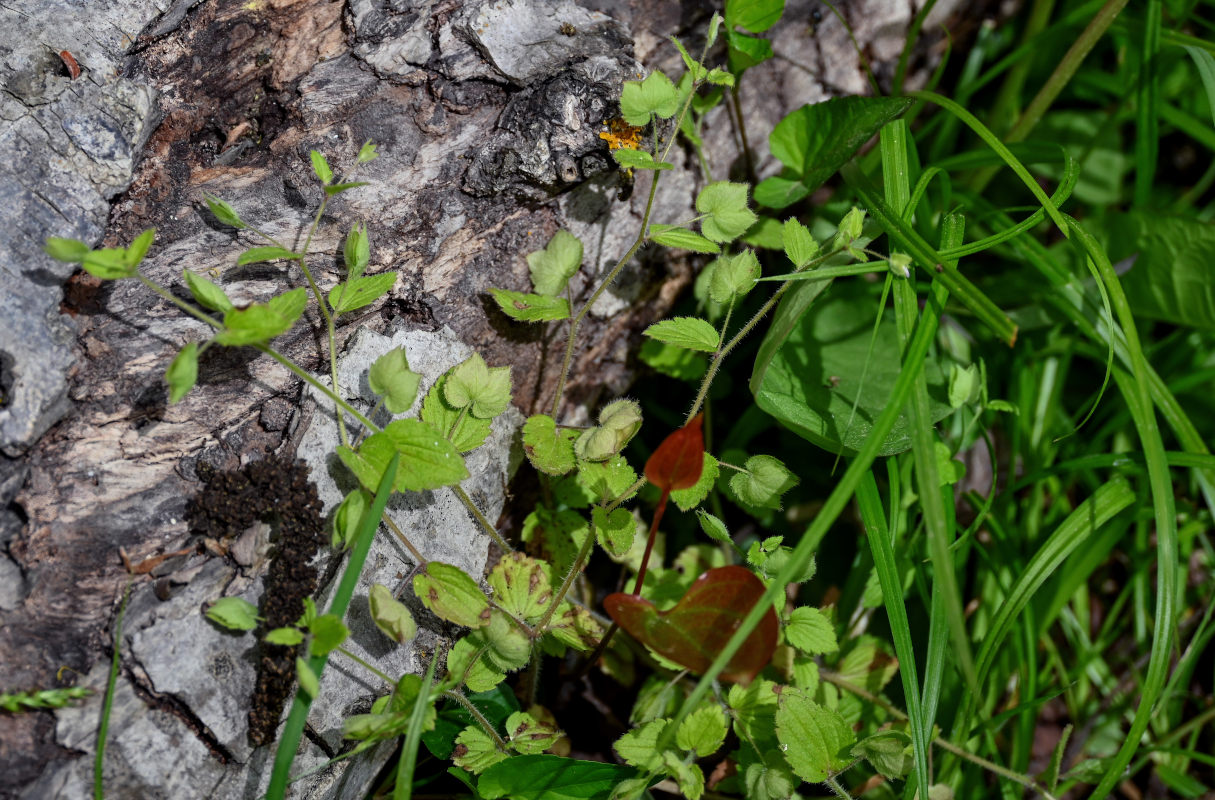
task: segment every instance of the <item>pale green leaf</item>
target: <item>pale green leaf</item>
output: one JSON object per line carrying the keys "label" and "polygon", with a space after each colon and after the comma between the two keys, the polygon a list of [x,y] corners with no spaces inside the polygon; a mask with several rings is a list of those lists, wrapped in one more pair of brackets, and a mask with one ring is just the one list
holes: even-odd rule
{"label": "pale green leaf", "polygon": [[211,604],[205,615],[211,620],[224,627],[233,630],[251,630],[257,627],[257,607],[240,597],[224,597]]}
{"label": "pale green leaf", "polygon": [[221,287],[204,277],[186,268],[183,272],[183,278],[194,299],[201,305],[210,310],[225,312],[235,309],[233,304]]}
{"label": "pale green leaf", "polygon": [[510,403],[510,367],[489,368],[479,354],[475,353],[466,360],[452,369],[448,374],[443,390],[446,401],[458,409],[468,407],[474,416],[484,419],[489,419],[503,412]]}
{"label": "pale green leaf", "polygon": [[838,651],[838,645],[834,629],[828,617],[817,608],[801,605],[793,610],[784,630],[785,637],[789,644],[810,655],[828,654]]}
{"label": "pale green leaf", "polygon": [[389,588],[376,582],[371,588],[368,597],[370,613],[375,624],[387,637],[400,644],[410,641],[416,636],[417,626],[409,609],[395,598]]}
{"label": "pale green leaf", "polygon": [[780,694],[776,717],[777,734],[785,757],[796,775],[811,783],[818,783],[836,774],[850,763],[849,751],[856,739],[852,729],[839,713],[814,702],[800,690],[787,687]]}
{"label": "pale green leaf", "polygon": [[694,252],[712,254],[718,253],[720,249],[718,245],[701,235],[680,226],[657,224],[652,224],[649,229],[648,238],[656,243],[671,247],[683,249]]}
{"label": "pale green leaf", "polygon": [[723,745],[727,730],[727,725],[725,715],[720,705],[713,703],[699,707],[684,719],[677,731],[676,740],[677,746],[685,750],[695,751],[697,757],[702,758],[715,752]]}
{"label": "pale green leaf", "polygon": [[644,331],[644,335],[662,342],[688,349],[713,353],[719,348],[720,340],[717,330],[707,322],[698,318],[678,317],[670,320],[664,320],[651,326]]}
{"label": "pale green leaf", "polygon": [[369,368],[368,380],[371,390],[383,398],[384,405],[393,415],[405,412],[414,404],[422,375],[410,370],[404,346],[387,351],[377,358]]}
{"label": "pale green leaf", "polygon": [[525,322],[542,322],[563,320],[570,317],[569,303],[566,298],[524,293],[510,290],[491,288],[489,292],[503,312],[513,319]]}
{"label": "pale green leaf", "polygon": [[702,233],[707,238],[715,242],[722,243],[732,241],[746,232],[758,219],[757,215],[748,208],[747,184],[725,181],[719,181],[708,184],[696,197],[696,209],[706,216],[701,222]]}
{"label": "pale green leaf", "polygon": [[413,577],[413,587],[416,595],[427,608],[441,618],[465,627],[478,628],[487,624],[491,616],[487,598],[471,577],[455,566],[436,561],[430,561]]}
{"label": "pale green leaf", "polygon": [[182,399],[196,383],[198,367],[198,342],[190,342],[183,347],[167,368],[165,377],[170,389],[170,404],[176,403]]}
{"label": "pale green leaf", "polygon": [[575,461],[573,441],[577,434],[575,430],[563,429],[559,431],[553,418],[546,415],[536,415],[527,419],[522,430],[522,442],[525,455],[536,469],[551,475],[563,475],[573,470],[575,466]]}
{"label": "pale green leaf", "polygon": [[564,291],[569,280],[577,271],[582,262],[583,252],[583,245],[577,237],[565,230],[558,230],[543,249],[527,254],[527,260],[534,289],[537,294],[553,297]]}
{"label": "pale green leaf", "polygon": [[397,280],[397,273],[393,271],[373,275],[356,277],[337,285],[329,292],[328,302],[337,314],[348,312],[369,305],[391,291]]}

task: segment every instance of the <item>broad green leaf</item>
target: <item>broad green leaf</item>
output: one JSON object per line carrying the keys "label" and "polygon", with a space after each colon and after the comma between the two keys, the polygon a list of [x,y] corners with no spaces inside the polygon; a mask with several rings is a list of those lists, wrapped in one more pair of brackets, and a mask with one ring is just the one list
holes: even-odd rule
{"label": "broad green leaf", "polygon": [[799,201],[810,194],[811,189],[799,180],[784,175],[767,177],[757,185],[753,192],[753,198],[757,204],[770,208],[781,209]]}
{"label": "broad green leaf", "polygon": [[724,522],[717,517],[709,513],[699,509],[697,513],[699,524],[704,533],[716,541],[727,544],[732,542],[732,538]]}
{"label": "broad green leaf", "polygon": [[765,455],[749,457],[744,465],[746,472],[736,473],[730,477],[730,487],[746,504],[761,508],[779,509],[781,496],[800,481],[776,458]]}
{"label": "broad green leaf", "polygon": [[643,770],[652,771],[661,769],[661,754],[657,746],[658,741],[670,720],[658,719],[631,730],[619,738],[613,747],[616,753],[625,763]]}
{"label": "broad green leaf", "polygon": [[84,255],[82,261],[82,268],[91,275],[103,280],[111,280],[129,277],[135,272],[128,262],[126,250],[122,248],[102,248],[104,249],[91,250]]}
{"label": "broad green leaf", "polygon": [[795,218],[788,218],[784,224],[782,234],[782,245],[787,256],[797,269],[801,269],[811,262],[819,253],[819,245],[813,238],[809,230],[799,221]]}
{"label": "broad green leaf", "polygon": [[295,662],[296,666],[296,676],[300,689],[310,697],[315,698],[319,693],[319,678],[309,665],[305,659],[301,657],[297,657]]}
{"label": "broad green leaf", "polygon": [[1135,315],[1181,325],[1210,330],[1215,328],[1215,229],[1208,223],[1151,212],[1137,212],[1116,216],[1110,225],[1111,236],[1110,255],[1113,260],[1134,256],[1133,267],[1120,281]]}
{"label": "broad green leaf", "polygon": [[583,462],[578,465],[577,482],[599,501],[613,501],[621,497],[625,491],[633,485],[637,478],[636,472],[621,455],[616,455],[606,461],[600,462]]}
{"label": "broad green leaf", "polygon": [[57,237],[48,237],[44,245],[44,252],[56,260],[73,263],[81,262],[90,251],[89,246],[80,240]]}
{"label": "broad green leaf", "polygon": [[332,170],[323,154],[316,150],[310,150],[310,159],[314,172],[323,184],[328,185],[333,181],[334,176]]}
{"label": "broad green leaf", "polygon": [[466,360],[449,371],[443,388],[444,398],[457,409],[468,407],[473,416],[484,419],[489,419],[505,411],[510,402],[511,396],[510,367],[489,368],[479,353],[475,353]]}
{"label": "broad green leaf", "polygon": [[781,250],[783,246],[783,226],[779,220],[770,216],[760,215],[757,221],[738,241],[758,249],[769,250]]}
{"label": "broad green leaf", "polygon": [[797,175],[808,191],[816,189],[850,159],[854,153],[887,123],[901,115],[913,102],[912,98],[852,96],[832,99],[816,104],[806,105],[788,115],[776,125],[769,137],[770,152]]}
{"label": "broad green leaf", "polygon": [[649,228],[648,238],[656,243],[671,247],[702,253],[714,254],[720,251],[719,246],[705,237],[680,226],[657,224],[652,224]]}
{"label": "broad green leaf", "polygon": [[863,758],[869,762],[877,772],[890,780],[903,780],[910,772],[914,764],[910,737],[904,732],[896,730],[887,730],[876,733],[860,741],[852,748],[851,753],[854,757]]}
{"label": "broad green leaf", "polygon": [[576,431],[565,429],[558,431],[554,418],[545,415],[536,415],[527,419],[522,430],[522,442],[525,455],[536,469],[551,475],[563,475],[573,470],[575,466],[574,446],[573,442],[577,435]]}
{"label": "broad green leaf", "polygon": [[348,276],[351,280],[360,277],[369,263],[370,253],[369,237],[367,233],[365,224],[360,223],[355,225],[347,236],[344,245],[344,261]]}
{"label": "broad green leaf", "polygon": [[604,461],[620,453],[641,427],[642,421],[641,409],[636,401],[622,398],[609,403],[599,412],[599,425],[582,432],[575,442],[575,453],[580,460],[593,461]]}
{"label": "broad green leaf", "polygon": [[965,468],[961,461],[954,460],[953,455],[948,445],[940,441],[934,441],[934,448],[941,487],[956,484],[965,474]]}
{"label": "broad green leaf", "polygon": [[694,508],[704,501],[714,486],[720,471],[717,459],[706,452],[703,456],[704,462],[700,478],[695,485],[689,488],[673,490],[670,494],[670,499],[683,511],[688,511]]}
{"label": "broad green leaf", "polygon": [[[558,581],[565,575],[573,564],[578,549],[589,533],[588,523],[585,517],[577,511],[569,509],[553,511],[540,504],[525,518],[521,535],[523,541],[531,544],[545,554]],[[563,492],[554,491],[555,499],[560,503],[565,501],[558,498]],[[569,480],[560,483],[564,484],[573,482]],[[588,504],[589,500],[581,504]]]}
{"label": "broad green leaf", "polygon": [[717,330],[707,322],[698,318],[678,317],[670,320],[664,320],[651,326],[644,331],[644,335],[662,342],[689,349],[713,353],[719,348],[720,340]]}
{"label": "broad green leaf", "polygon": [[626,169],[636,169],[660,171],[673,169],[674,165],[668,162],[655,161],[653,157],[648,151],[629,148],[620,148],[611,151],[611,155],[620,166]]}
{"label": "broad green leaf", "polygon": [[543,249],[527,254],[527,260],[533,286],[537,294],[553,297],[564,291],[569,280],[579,269],[583,256],[583,245],[577,237],[565,230],[558,230]]}
{"label": "broad green leaf", "polygon": [[127,260],[128,266],[133,273],[144,258],[154,239],[155,233],[154,229],[149,229],[142,232],[127,248]]}
{"label": "broad green leaf", "polygon": [[739,75],[746,70],[773,57],[772,44],[767,40],[745,35],[732,31],[727,31],[728,52],[727,59],[730,72]]}
{"label": "broad green leaf", "polygon": [[352,546],[354,537],[357,533],[364,512],[371,505],[372,499],[370,494],[366,490],[356,489],[347,494],[334,513],[331,545],[336,549],[343,550]]}
{"label": "broad green leaf", "polygon": [[802,605],[793,610],[784,630],[785,637],[789,644],[810,655],[818,655],[834,653],[839,649],[834,629],[829,619],[820,609]]}
{"label": "broad green leaf", "polygon": [[518,552],[505,554],[490,572],[487,581],[493,592],[494,602],[505,611],[529,624],[536,621],[545,613],[552,597],[552,581],[548,564]]}
{"label": "broad green leaf", "polygon": [[247,249],[238,256],[238,265],[284,259],[296,259],[300,256],[293,251],[277,246],[260,246]]}
{"label": "broad green leaf", "polygon": [[550,755],[522,755],[489,767],[482,775],[477,785],[477,791],[484,800],[507,798],[511,800],[595,800],[608,797],[615,788],[626,780],[639,777],[636,770],[620,765],[578,760]]}
{"label": "broad green leaf", "polygon": [[760,264],[753,250],[746,249],[736,254],[721,256],[713,262],[709,291],[711,299],[715,302],[725,305],[732,303],[746,296],[755,285],[756,279],[760,277],[761,271]]}
{"label": "broad green leaf", "polygon": [[734,730],[741,738],[774,740],[775,714],[778,704],[777,687],[774,682],[766,679],[757,679],[747,686],[735,685],[730,687],[726,697],[727,704],[733,712],[732,717]]}
{"label": "broad green leaf", "polygon": [[814,702],[800,690],[787,686],[780,694],[776,717],[777,733],[784,755],[796,775],[809,782],[819,783],[843,769],[850,761],[849,751],[856,739],[852,729],[839,713]]}
{"label": "broad green leaf", "polygon": [[675,780],[682,795],[688,800],[699,800],[704,792],[704,775],[698,764],[690,764],[679,754],[665,750],[662,754],[662,760],[666,770]]}
{"label": "broad green leaf", "polygon": [[897,671],[898,663],[896,659],[886,653],[885,645],[875,637],[864,635],[852,641],[852,646],[839,662],[836,671],[841,681],[861,687],[872,693],[879,693],[893,678]]}
{"label": "broad green leaf", "polygon": [[699,381],[704,375],[707,369],[707,360],[703,354],[650,339],[643,342],[638,355],[643,362],[662,374],[681,380],[691,382]]}
{"label": "broad green leaf", "polygon": [[312,636],[310,643],[310,653],[314,656],[322,656],[330,653],[341,645],[349,636],[349,630],[338,616],[334,614],[324,614],[310,621],[308,628]]}
{"label": "broad green leaf", "polygon": [[409,609],[395,598],[389,588],[376,582],[371,588],[368,597],[370,613],[375,624],[386,636],[400,644],[410,641],[416,636],[417,626]]}
{"label": "broad green leaf", "polygon": [[496,764],[507,759],[509,755],[498,749],[493,739],[475,723],[464,729],[457,738],[453,762],[459,767],[475,774],[479,774]]}
{"label": "broad green leaf", "polygon": [[375,360],[369,369],[368,382],[372,391],[383,398],[385,408],[394,414],[400,414],[411,408],[415,401],[422,376],[410,370],[404,346],[387,351]]}
{"label": "broad green leaf", "polygon": [[748,208],[747,184],[725,181],[719,181],[708,184],[696,197],[696,209],[706,217],[701,220],[701,228],[704,236],[714,242],[723,243],[732,241],[745,233],[758,219],[757,215]]}
{"label": "broad green leaf", "polygon": [[[507,673],[525,667],[531,658],[532,643],[527,634],[522,630],[501,611],[493,608],[487,624],[472,635],[479,641],[484,641],[490,645],[482,660],[494,673]],[[477,687],[474,683],[470,683],[470,688],[491,688],[489,687]],[[548,581],[542,585],[547,591]]]}
{"label": "broad green leaf", "polygon": [[720,705],[712,703],[696,709],[684,719],[677,731],[676,740],[677,746],[685,750],[693,750],[698,758],[702,758],[715,752],[723,745],[727,730],[725,715]]}
{"label": "broad green leaf", "polygon": [[460,453],[466,453],[480,446],[491,433],[491,422],[487,419],[481,419],[451,406],[444,398],[443,389],[449,375],[444,375],[433,385],[426,395],[421,412],[421,419],[448,438]]}
{"label": "broad green leaf", "polygon": [[[435,757],[445,760],[450,759],[456,738],[462,729],[475,722],[463,707],[455,703],[450,703],[440,710],[435,721],[434,728],[423,735],[422,740]],[[469,701],[491,725],[500,728],[511,714],[519,709],[519,703],[511,689],[501,686],[491,691],[467,695]]]}
{"label": "broad green leaf", "polygon": [[548,636],[541,641],[543,645],[551,639],[561,644],[583,652],[588,652],[595,648],[604,635],[604,629],[595,619],[586,608],[574,606],[566,601],[558,607],[557,612],[546,629]]}
{"label": "broad green leaf", "polygon": [[213,337],[217,343],[227,346],[249,345],[267,341],[289,330],[302,313],[307,301],[306,290],[300,287],[273,298],[267,303],[258,303],[226,312],[224,316],[224,328]]}
{"label": "broad green leaf", "polygon": [[391,291],[397,280],[397,273],[392,271],[368,276],[361,276],[337,285],[329,292],[328,301],[336,313],[340,314],[367,306]]}
{"label": "broad green leaf", "polygon": [[[899,342],[892,314],[884,315],[870,354],[875,302],[861,291],[837,289],[826,301],[813,305],[798,321],[778,310],[768,337],[778,334],[782,320],[789,319],[787,338],[777,347],[770,347],[767,337],[757,358],[751,386],[758,405],[792,431],[830,452],[856,453],[868,436],[872,423],[885,408],[902,367]],[[951,412],[946,396],[945,375],[936,360],[928,359],[924,367],[928,386],[930,421],[937,422]],[[909,413],[903,410],[878,454],[891,455],[910,449]],[[822,289],[822,281],[803,285],[818,288],[805,295],[808,304]]]}
{"label": "broad green leaf", "polygon": [[208,207],[217,220],[223,224],[240,229],[244,229],[248,227],[231,205],[225,201],[216,197],[209,195],[204,195],[205,202],[207,203]]}
{"label": "broad green leaf", "polygon": [[198,364],[198,342],[190,342],[183,347],[166,370],[166,381],[170,388],[170,404],[176,403],[182,399],[196,383]]}
{"label": "broad green leaf", "polygon": [[264,641],[270,644],[286,646],[295,646],[301,643],[304,639],[304,635],[298,628],[292,627],[280,627],[270,631],[264,636]]}
{"label": "broad green leaf", "polygon": [[233,630],[251,630],[257,627],[257,607],[240,597],[224,597],[211,604],[205,615],[211,620],[224,627]]}
{"label": "broad green leaf", "polygon": [[630,510],[622,508],[614,509],[610,515],[601,507],[597,506],[591,510],[598,543],[613,557],[619,558],[627,554],[633,544],[637,531],[637,523]]}
{"label": "broad green leaf", "polygon": [[523,712],[515,712],[506,721],[505,730],[512,748],[521,755],[539,754],[553,746],[563,734],[555,725],[538,720],[530,714]]}
{"label": "broad green leaf", "polygon": [[740,27],[753,33],[762,33],[772,27],[780,18],[784,10],[785,0],[727,0],[725,7],[725,22],[729,28]]}
{"label": "broad green leaf", "polygon": [[735,79],[734,75],[727,71],[719,68],[712,68],[704,78],[709,83],[718,86],[734,87],[735,83]]}
{"label": "broad green leaf", "polygon": [[568,319],[570,315],[569,303],[566,298],[524,293],[510,290],[491,288],[489,291],[498,305],[505,314],[513,319],[526,322],[544,322]]}
{"label": "broad green leaf", "polygon": [[667,76],[659,71],[654,71],[642,81],[625,81],[620,102],[622,116],[627,123],[634,126],[643,126],[649,124],[652,113],[664,119],[673,116],[678,110],[679,96],[675,86]]}
{"label": "broad green leaf", "polygon": [[455,566],[432,560],[413,577],[413,587],[416,595],[427,608],[441,618],[465,627],[478,628],[487,624],[491,616],[487,598],[472,578]]}
{"label": "broad green leaf", "polygon": [[375,490],[394,453],[399,451],[401,459],[394,483],[395,491],[423,491],[456,484],[469,476],[464,461],[451,442],[441,436],[432,426],[418,419],[400,419],[389,423],[384,430],[369,437],[361,444],[357,453],[344,446],[337,448],[339,458],[369,490]]}
{"label": "broad green leaf", "polygon": [[949,403],[952,409],[957,409],[978,399],[980,388],[980,376],[978,364],[971,364],[965,367],[951,363],[950,368],[948,390]]}
{"label": "broad green leaf", "polygon": [[186,268],[183,272],[183,278],[194,299],[201,305],[210,310],[225,312],[233,310],[234,306],[221,287],[204,277]]}

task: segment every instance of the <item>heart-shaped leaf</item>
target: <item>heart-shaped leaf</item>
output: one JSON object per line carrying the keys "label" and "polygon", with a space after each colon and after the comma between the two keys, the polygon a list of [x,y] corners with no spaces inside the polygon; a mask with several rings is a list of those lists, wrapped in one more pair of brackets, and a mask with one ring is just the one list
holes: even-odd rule
{"label": "heart-shaped leaf", "polygon": [[[604,601],[605,609],[619,626],[660,655],[697,673],[703,673],[727,643],[765,591],[765,586],[752,572],[741,566],[727,566],[708,570],[697,579],[674,607],[660,613],[652,603],[636,595],[621,593],[610,594]],[[779,627],[775,612],[769,609],[721,674],[722,679],[748,684],[770,660],[776,646]]]}
{"label": "heart-shaped leaf", "polygon": [[704,448],[702,428],[703,414],[697,414],[688,424],[669,435],[652,454],[645,465],[645,476],[648,481],[664,492],[691,488],[699,482],[704,464]]}

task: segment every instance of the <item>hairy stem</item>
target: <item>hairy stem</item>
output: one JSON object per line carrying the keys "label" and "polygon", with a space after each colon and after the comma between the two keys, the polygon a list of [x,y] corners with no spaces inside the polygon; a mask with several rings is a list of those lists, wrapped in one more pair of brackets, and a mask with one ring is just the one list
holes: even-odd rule
{"label": "hairy stem", "polygon": [[451,488],[456,495],[476,520],[482,529],[506,552],[513,552],[513,548],[503,539],[494,526],[475,505],[471,499],[459,484],[454,484]]}
{"label": "hairy stem", "polygon": [[494,741],[496,746],[504,752],[508,750],[508,744],[497,732],[489,721],[463,693],[454,689],[443,691],[443,696],[456,701],[480,726]]}

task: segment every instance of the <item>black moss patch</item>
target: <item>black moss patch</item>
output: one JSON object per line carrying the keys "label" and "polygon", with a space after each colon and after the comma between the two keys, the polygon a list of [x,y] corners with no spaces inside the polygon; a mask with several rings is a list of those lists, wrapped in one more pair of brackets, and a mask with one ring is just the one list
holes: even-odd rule
{"label": "black moss patch", "polygon": [[[322,506],[303,462],[272,458],[251,463],[241,470],[217,471],[200,466],[199,475],[205,486],[188,504],[187,512],[193,532],[216,539],[233,538],[256,522],[277,523],[279,532],[266,581],[261,611],[264,620],[262,632],[296,623],[304,611],[304,600],[316,591],[317,571],[310,563],[325,540]],[[272,742],[286,700],[294,685],[296,648],[261,643],[258,661],[258,674],[249,712],[249,741],[256,747]]]}

